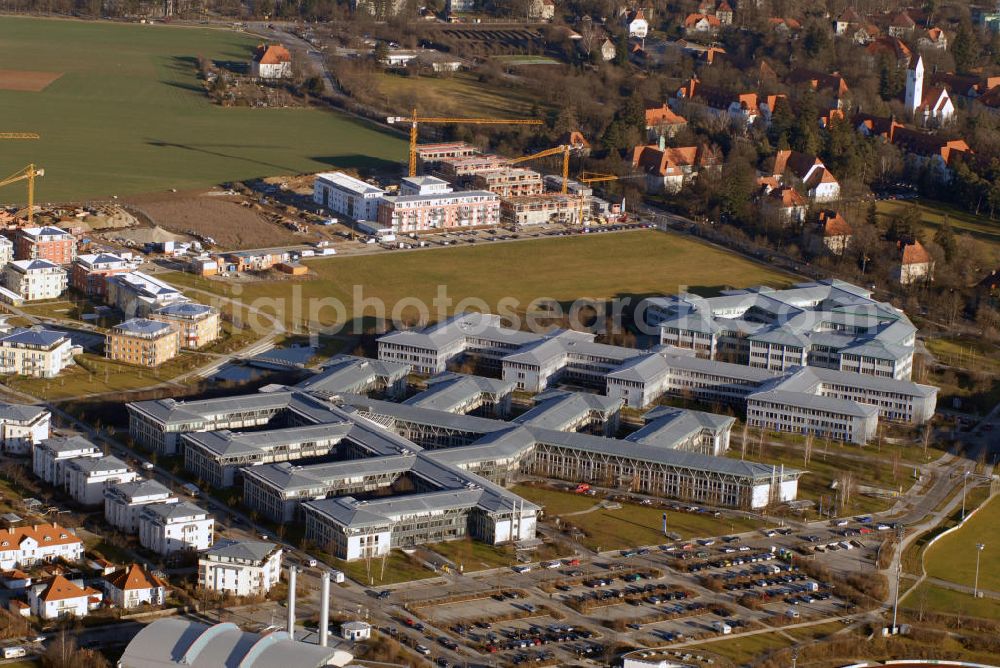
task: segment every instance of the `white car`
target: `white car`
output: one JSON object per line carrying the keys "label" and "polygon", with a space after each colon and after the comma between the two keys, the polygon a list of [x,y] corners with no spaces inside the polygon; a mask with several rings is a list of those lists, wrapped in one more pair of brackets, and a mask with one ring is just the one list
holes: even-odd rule
{"label": "white car", "polygon": [[531,566],[527,565],[518,565],[511,568],[515,573],[522,574],[527,573],[531,571]]}
{"label": "white car", "polygon": [[556,569],[561,567],[561,561],[548,561],[541,564],[543,568],[550,569]]}

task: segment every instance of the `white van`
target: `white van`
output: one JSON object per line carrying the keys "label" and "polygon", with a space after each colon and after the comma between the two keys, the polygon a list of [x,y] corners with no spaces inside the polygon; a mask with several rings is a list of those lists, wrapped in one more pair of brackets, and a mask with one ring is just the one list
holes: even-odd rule
{"label": "white van", "polygon": [[331,580],[335,583],[339,584],[345,582],[345,575],[342,571],[338,570],[331,570],[330,572],[331,576]]}
{"label": "white van", "polygon": [[25,648],[18,646],[8,647],[3,648],[3,653],[2,655],[4,659],[17,658],[26,656],[27,652]]}

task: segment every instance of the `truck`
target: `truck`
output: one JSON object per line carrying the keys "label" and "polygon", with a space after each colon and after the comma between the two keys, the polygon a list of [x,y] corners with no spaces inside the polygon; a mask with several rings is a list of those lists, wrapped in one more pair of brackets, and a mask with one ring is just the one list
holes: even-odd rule
{"label": "truck", "polygon": [[200,490],[197,486],[192,483],[185,483],[181,485],[181,489],[193,497],[197,497],[200,496]]}
{"label": "truck", "polygon": [[342,571],[338,570],[331,570],[330,572],[331,576],[331,580],[335,583],[339,584],[345,582],[345,575]]}

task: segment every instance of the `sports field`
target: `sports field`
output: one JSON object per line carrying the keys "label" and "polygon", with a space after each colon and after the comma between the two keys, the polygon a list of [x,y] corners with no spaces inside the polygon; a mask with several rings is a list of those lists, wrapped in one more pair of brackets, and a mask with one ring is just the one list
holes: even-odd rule
{"label": "sports field", "polygon": [[[247,283],[239,285],[180,273],[163,274],[163,279],[182,287],[193,287],[256,304],[263,311],[280,315],[289,325],[307,318],[310,306],[321,299],[340,300],[350,321],[355,313],[374,314],[374,308],[356,308],[355,289],[365,298],[377,298],[386,304],[386,315],[405,299],[415,299],[430,305],[442,285],[452,301],[449,315],[464,298],[478,298],[492,311],[505,299],[513,300],[511,312],[523,313],[534,298],[545,298],[567,302],[580,298],[630,297],[635,301],[644,296],[670,294],[686,289],[705,295],[725,288],[767,284],[779,287],[791,284],[794,278],[711,246],[681,236],[646,230],[635,232],[565,237],[420,251],[388,253],[308,261],[308,267],[319,275],[315,280]],[[322,307],[315,320],[325,326],[337,322],[334,308]]]}
{"label": "sports field", "polygon": [[[405,160],[404,142],[337,113],[325,110],[224,108],[210,104],[195,75],[199,55],[218,60],[246,62],[257,40],[251,36],[222,29],[4,17],[0,23],[4,76],[0,78],[0,107],[3,111],[3,132],[39,132],[40,141],[4,141],[0,177],[33,162],[47,172],[37,183],[36,201],[56,201],[199,187],[267,175],[312,172],[335,167],[386,167]],[[0,202],[23,202],[26,198],[25,187],[10,186],[0,191]]]}

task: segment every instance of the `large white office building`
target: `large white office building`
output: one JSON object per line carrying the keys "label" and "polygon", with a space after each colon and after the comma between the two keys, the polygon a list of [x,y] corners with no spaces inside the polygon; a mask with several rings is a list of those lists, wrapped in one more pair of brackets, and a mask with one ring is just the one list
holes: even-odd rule
{"label": "large white office building", "polygon": [[661,328],[661,343],[692,350],[700,357],[743,364],[773,371],[785,371],[798,366],[812,366],[908,381],[911,375],[916,329],[903,312],[889,304],[875,300],[870,290],[837,280],[798,284],[790,289],[776,290],[765,287],[725,291],[718,297],[704,298],[688,293],[646,300],[646,321]]}

